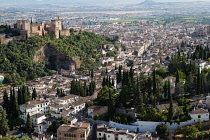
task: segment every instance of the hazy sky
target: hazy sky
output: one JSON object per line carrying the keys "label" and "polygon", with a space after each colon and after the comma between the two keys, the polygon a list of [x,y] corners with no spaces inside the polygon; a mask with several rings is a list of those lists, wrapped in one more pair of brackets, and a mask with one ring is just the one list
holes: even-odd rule
{"label": "hazy sky", "polygon": [[[16,4],[21,4],[28,3],[26,4],[39,3],[46,3],[55,4],[59,3],[60,4],[64,3],[80,5],[93,5],[91,6],[98,5],[102,5],[100,6],[107,5],[111,5],[132,4],[136,4],[141,2],[145,0],[0,0],[0,5],[7,5]],[[178,2],[195,1],[206,1],[210,2],[210,0],[155,0],[153,1],[160,2]]]}

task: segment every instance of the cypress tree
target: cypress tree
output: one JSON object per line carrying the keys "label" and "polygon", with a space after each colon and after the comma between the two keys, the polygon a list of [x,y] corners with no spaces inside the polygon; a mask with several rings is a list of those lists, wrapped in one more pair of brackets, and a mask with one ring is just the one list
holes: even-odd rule
{"label": "cypress tree", "polygon": [[104,76],[102,83],[102,86],[105,86],[106,84],[106,80]]}
{"label": "cypress tree", "polygon": [[200,74],[200,70],[198,68],[197,79],[197,86],[196,91],[198,95],[201,94],[201,81]]}
{"label": "cypress tree", "polygon": [[171,87],[170,89],[171,85],[170,87],[170,81],[168,79],[168,86],[167,90],[168,90],[167,94],[168,98],[168,100],[171,95]]}
{"label": "cypress tree", "polygon": [[95,77],[94,76],[94,72],[92,68],[91,73],[91,78]]}
{"label": "cypress tree", "polygon": [[112,77],[112,86],[114,86],[114,79]]}
{"label": "cypress tree", "polygon": [[14,94],[12,88],[10,88],[10,103],[9,112],[11,113],[8,113],[12,115],[9,117],[13,117],[14,111],[14,107],[13,109],[14,105],[13,107],[15,99]]}
{"label": "cypress tree", "polygon": [[10,110],[10,102],[8,96],[8,94],[5,88],[4,92],[3,101],[3,107],[6,111],[8,114]]}
{"label": "cypress tree", "polygon": [[156,108],[156,91],[157,93],[156,86],[156,70],[154,68],[153,73],[153,94],[154,98],[153,103],[153,108]]}
{"label": "cypress tree", "polygon": [[31,97],[30,92],[28,87],[26,87],[27,99],[27,101],[31,101]]}
{"label": "cypress tree", "polygon": [[16,94],[14,94],[13,99],[14,100],[13,105],[13,118],[15,119],[19,117],[19,108]]}
{"label": "cypress tree", "polygon": [[30,134],[34,131],[33,125],[32,127],[32,122],[30,118],[30,115],[28,113],[27,115],[26,127],[26,131],[29,135]]}
{"label": "cypress tree", "polygon": [[180,82],[179,71],[177,69],[176,76],[176,84]]}
{"label": "cypress tree", "polygon": [[32,94],[32,100],[36,100],[37,96],[37,93],[35,88],[34,87]]}
{"label": "cypress tree", "polygon": [[23,100],[22,104],[26,103],[27,101],[27,96],[26,91],[27,93],[26,86],[23,85],[22,88],[22,100]]}
{"label": "cypress tree", "polygon": [[136,90],[137,94],[136,96],[137,98],[137,102],[136,100],[137,104],[136,102],[137,106],[137,109],[139,113],[142,113],[143,111],[143,98],[140,88],[140,84],[138,78],[137,79],[137,92]]}
{"label": "cypress tree", "polygon": [[153,95],[156,95],[156,70],[154,68],[153,73]]}
{"label": "cypress tree", "polygon": [[6,111],[4,109],[1,113],[0,127],[0,131],[1,135],[5,136],[8,131],[9,131],[9,127],[7,117]]}
{"label": "cypress tree", "polygon": [[131,79],[133,79],[134,74],[133,67],[134,66],[131,66],[129,74]]}
{"label": "cypress tree", "polygon": [[168,121],[170,122],[173,118],[173,110],[174,112],[173,105],[172,96],[170,94],[169,100],[170,104],[168,112]]}
{"label": "cypress tree", "polygon": [[22,90],[22,89],[20,86],[18,89],[18,105],[24,104],[23,103]]}
{"label": "cypress tree", "polygon": [[70,93],[72,94],[76,94],[76,90],[77,82],[75,79],[71,81],[71,88]]}
{"label": "cypress tree", "polygon": [[112,116],[114,111],[113,110],[113,105],[112,94],[109,88],[109,99],[108,112],[109,116]]}
{"label": "cypress tree", "polygon": [[164,92],[164,97],[166,100],[168,93],[167,95],[168,92],[168,88],[167,90],[168,86],[168,82],[166,81],[165,80],[163,88]]}
{"label": "cypress tree", "polygon": [[108,72],[107,67],[106,69],[106,72],[105,72],[107,76]]}
{"label": "cypress tree", "polygon": [[88,96],[87,89],[86,81],[85,80],[83,88],[84,90],[84,96]]}
{"label": "cypress tree", "polygon": [[122,80],[122,74],[121,69],[122,71],[122,66],[119,66],[119,71],[118,78],[118,82],[119,84]]}

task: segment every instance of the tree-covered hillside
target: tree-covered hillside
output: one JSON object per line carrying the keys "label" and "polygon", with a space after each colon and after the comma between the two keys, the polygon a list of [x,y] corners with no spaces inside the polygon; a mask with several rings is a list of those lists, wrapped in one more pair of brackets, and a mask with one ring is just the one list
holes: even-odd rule
{"label": "tree-covered hillside", "polygon": [[[79,58],[82,63],[81,67],[83,71],[92,69],[98,65],[99,63],[96,62],[97,50],[103,45],[110,43],[105,38],[95,34],[87,32],[83,32],[83,33],[76,35],[67,36],[63,36],[59,39],[57,39],[52,36],[37,36],[29,38],[25,40],[19,40],[0,45],[0,72],[5,75],[5,82],[12,83],[16,85],[26,81],[27,80],[35,79],[34,78],[51,74],[53,72],[49,62],[42,61],[36,62],[33,61],[36,51],[42,47],[47,45],[51,47],[64,55],[65,55],[66,59],[71,59],[71,57],[76,56]],[[59,69],[59,66],[56,66],[56,70]]]}

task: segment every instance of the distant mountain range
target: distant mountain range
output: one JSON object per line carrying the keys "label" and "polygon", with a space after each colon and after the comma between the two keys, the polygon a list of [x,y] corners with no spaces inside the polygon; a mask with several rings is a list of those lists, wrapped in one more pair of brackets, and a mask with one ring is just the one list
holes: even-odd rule
{"label": "distant mountain range", "polygon": [[159,3],[152,0],[146,0],[142,2],[137,5],[141,5],[150,6],[155,4],[159,4]]}
{"label": "distant mountain range", "polygon": [[199,1],[203,1],[210,2],[209,0],[144,0],[146,1],[142,0],[104,0],[106,1],[102,0],[0,0],[1,6],[4,5],[21,5],[25,4],[29,5],[36,4],[42,4],[46,3],[51,4],[63,4],[80,5],[87,5],[96,6],[101,5],[99,6],[108,5],[117,5],[119,6],[129,4],[136,4],[141,3],[139,4],[144,4],[148,5],[156,3],[175,2],[185,2],[194,1],[192,2]]}
{"label": "distant mountain range", "polygon": [[176,8],[176,6],[180,7],[184,5],[185,5],[185,7],[199,6],[200,7],[210,5],[210,0],[202,0],[202,2],[198,0],[104,0],[56,0],[0,0],[0,7],[13,7],[18,6],[16,7],[32,8],[36,8],[40,7],[51,8],[51,7],[55,8],[76,6],[76,7],[85,6],[83,7],[92,6],[96,8],[94,9],[98,9],[100,7],[105,7],[100,9],[102,10],[111,9],[118,10],[122,10],[122,6],[124,11],[127,9],[132,10],[133,7],[136,11],[137,9],[135,8],[147,9],[151,9],[169,8]]}

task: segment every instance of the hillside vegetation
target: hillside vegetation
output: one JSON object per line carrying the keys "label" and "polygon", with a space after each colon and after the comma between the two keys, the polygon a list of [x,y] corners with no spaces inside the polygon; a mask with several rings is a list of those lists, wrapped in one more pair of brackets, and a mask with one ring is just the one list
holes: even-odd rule
{"label": "hillside vegetation", "polygon": [[[105,38],[95,34],[87,32],[82,33],[77,35],[66,36],[62,36],[59,40],[52,36],[37,36],[29,38],[25,40],[19,40],[0,45],[0,69],[1,73],[6,73],[5,82],[10,83],[17,85],[21,83],[41,76],[45,76],[51,74],[53,70],[57,70],[61,68],[61,66],[55,64],[53,60],[54,56],[50,56],[50,52],[47,52],[49,56],[43,60],[38,61],[34,61],[34,56],[41,47],[46,46],[51,48],[55,50],[65,58],[65,61],[72,61],[72,57],[77,57],[81,63],[81,68],[80,66],[81,71],[86,71],[95,68],[99,63],[96,58],[97,54],[97,49],[106,44],[110,43]],[[63,59],[59,59],[62,64]]]}

